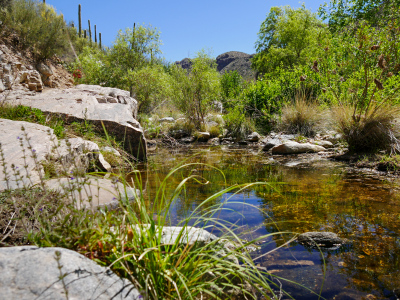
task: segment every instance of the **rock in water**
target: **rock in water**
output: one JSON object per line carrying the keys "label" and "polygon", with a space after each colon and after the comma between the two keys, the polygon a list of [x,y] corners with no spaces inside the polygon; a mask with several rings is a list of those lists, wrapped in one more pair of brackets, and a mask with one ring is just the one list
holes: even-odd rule
{"label": "rock in water", "polygon": [[319,249],[335,250],[339,248],[345,241],[337,236],[337,234],[330,232],[305,232],[307,233],[300,234],[297,238],[297,242],[302,245],[306,247],[316,249],[321,248]]}
{"label": "rock in water", "polygon": [[[47,299],[134,299],[140,299],[141,295],[128,279],[122,279],[107,268],[103,267],[86,257],[76,252],[67,249],[59,248],[40,248],[33,246],[19,246],[21,247],[0,248],[0,299],[14,300]],[[68,298],[66,297],[65,290],[68,290]],[[60,274],[65,277],[60,280]]]}
{"label": "rock in water", "polygon": [[290,141],[283,144],[276,146],[272,148],[272,154],[292,154],[309,153],[313,153],[327,150],[324,147],[307,143],[299,143],[292,141]]}

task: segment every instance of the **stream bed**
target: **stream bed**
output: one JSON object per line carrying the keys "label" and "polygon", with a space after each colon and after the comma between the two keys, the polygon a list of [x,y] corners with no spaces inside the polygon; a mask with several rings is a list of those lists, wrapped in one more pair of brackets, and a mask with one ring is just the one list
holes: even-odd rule
{"label": "stream bed", "polygon": [[[326,157],[316,154],[273,156],[256,148],[221,146],[211,148],[198,145],[192,148],[176,149],[158,149],[149,155],[148,163],[138,166],[146,188],[146,193],[155,194],[159,181],[175,167],[183,163],[198,163],[181,170],[169,179],[168,185],[175,188],[182,179],[190,175],[197,175],[208,180],[209,184],[202,184],[193,180],[186,184],[185,194],[179,197],[170,211],[173,222],[177,222],[196,208],[204,199],[230,185],[257,182],[268,182],[252,186],[237,194],[229,193],[214,200],[227,202],[225,207],[234,210],[221,212],[220,217],[242,227],[243,237],[249,240],[264,236],[260,244],[260,249],[252,255],[257,258],[256,264],[274,276],[275,290],[278,295],[281,288],[285,292],[280,299],[290,299],[289,295],[295,299],[400,299],[400,180],[394,177],[386,177],[373,171],[352,169],[345,163],[333,161]],[[321,251],[308,249],[295,242],[286,243],[297,234],[312,231],[333,231],[347,242],[337,250]],[[225,177],[212,166],[224,172]]]}

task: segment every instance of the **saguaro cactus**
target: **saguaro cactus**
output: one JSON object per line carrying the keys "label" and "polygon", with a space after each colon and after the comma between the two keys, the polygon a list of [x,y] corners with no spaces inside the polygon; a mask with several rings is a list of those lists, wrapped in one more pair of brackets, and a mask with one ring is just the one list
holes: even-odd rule
{"label": "saguaro cactus", "polygon": [[102,47],[101,34],[100,32],[99,34],[99,44],[100,50]]}
{"label": "saguaro cactus", "polygon": [[78,7],[78,13],[79,29],[79,37],[82,37],[82,29],[81,14],[81,4],[79,4]]}
{"label": "saguaro cactus", "polygon": [[97,45],[97,32],[96,23],[94,26],[94,34],[95,42]]}
{"label": "saguaro cactus", "polygon": [[84,30],[84,37],[86,40],[87,36],[87,30]]}
{"label": "saguaro cactus", "polygon": [[88,20],[88,27],[89,27],[88,31],[90,43],[92,43],[92,36],[91,27],[90,20]]}

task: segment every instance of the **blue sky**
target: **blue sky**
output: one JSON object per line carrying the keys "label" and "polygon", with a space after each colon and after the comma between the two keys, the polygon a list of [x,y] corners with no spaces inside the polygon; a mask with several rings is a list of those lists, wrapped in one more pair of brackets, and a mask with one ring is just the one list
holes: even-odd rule
{"label": "blue sky", "polygon": [[[251,54],[255,52],[254,45],[260,25],[272,6],[289,5],[293,7],[300,7],[302,2],[288,0],[284,1],[254,0],[243,1],[235,0],[228,1],[224,0],[206,0],[198,1],[189,0],[167,1],[155,0],[143,1],[116,0],[112,1],[98,0],[46,0],[46,3],[55,7],[58,12],[63,14],[67,22],[72,21],[78,26],[78,4],[82,5],[82,18],[83,28],[88,28],[87,20],[90,19],[93,33],[95,23],[97,27],[97,31],[102,33],[102,43],[110,47],[117,34],[118,30],[133,27],[133,23],[144,25],[150,24],[161,32],[161,36],[163,57],[168,61],[176,61],[188,57],[194,57],[198,51],[204,49],[211,52],[214,57],[228,51],[240,51]],[[307,8],[315,12],[325,0],[314,0],[305,2]]]}

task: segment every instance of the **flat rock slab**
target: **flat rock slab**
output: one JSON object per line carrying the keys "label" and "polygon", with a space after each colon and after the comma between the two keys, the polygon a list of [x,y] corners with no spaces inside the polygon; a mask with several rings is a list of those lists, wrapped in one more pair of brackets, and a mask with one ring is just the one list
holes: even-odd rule
{"label": "flat rock slab", "polygon": [[146,158],[147,149],[143,131],[138,121],[135,119],[137,115],[137,101],[129,96],[129,92],[113,88],[109,88],[92,85],[79,85],[75,87],[63,90],[59,89],[50,89],[40,93],[22,95],[19,93],[15,94],[11,91],[7,98],[8,103],[15,105],[19,104],[39,109],[48,113],[55,113],[61,115],[69,122],[76,120],[87,120],[93,122],[101,131],[103,123],[108,133],[115,135],[119,139],[124,142],[125,149],[134,156],[141,160]]}
{"label": "flat rock slab", "polygon": [[[40,162],[44,160],[51,151],[52,147],[57,143],[57,139],[53,133],[53,130],[48,127],[36,124],[20,121],[13,121],[4,119],[0,119],[0,140],[1,146],[4,156],[6,172],[9,178],[8,182],[5,180],[4,167],[0,161],[0,191],[7,189],[15,189],[19,187],[28,186],[40,183],[40,179],[39,172],[42,172],[40,166]],[[16,171],[20,171],[18,176],[12,170],[12,165],[14,165]],[[30,147],[27,143],[26,135],[29,139]],[[32,155],[36,154],[36,162]],[[26,151],[24,155],[23,148]],[[24,132],[21,127],[25,128]],[[21,141],[23,146],[21,146]]]}
{"label": "flat rock slab", "polygon": [[94,208],[107,206],[110,209],[118,207],[120,198],[123,201],[134,201],[140,195],[140,191],[130,187],[125,188],[122,183],[102,178],[72,178],[59,178],[46,181],[46,186],[47,188],[59,191],[66,195],[68,199],[73,200],[78,209],[85,208]]}
{"label": "flat rock slab", "polygon": [[325,148],[321,146],[308,143],[299,143],[292,141],[290,141],[283,144],[276,146],[271,149],[273,155],[274,154],[293,154],[310,153],[314,153],[327,150]]}
{"label": "flat rock slab", "polygon": [[[21,247],[0,248],[0,299],[16,300],[47,299],[51,300],[80,299],[143,299],[138,290],[134,287],[130,281],[119,277],[109,269],[99,265],[93,261],[78,253],[67,249],[59,248],[40,248],[33,246],[19,246]],[[60,281],[60,272],[66,276]],[[56,250],[60,255],[59,261],[56,258]],[[68,298],[66,297],[65,288],[68,292]],[[60,271],[59,266],[62,266]]]}

